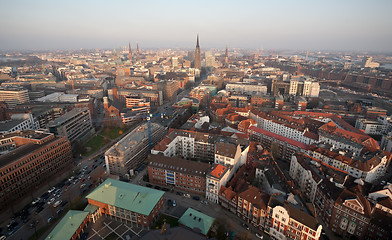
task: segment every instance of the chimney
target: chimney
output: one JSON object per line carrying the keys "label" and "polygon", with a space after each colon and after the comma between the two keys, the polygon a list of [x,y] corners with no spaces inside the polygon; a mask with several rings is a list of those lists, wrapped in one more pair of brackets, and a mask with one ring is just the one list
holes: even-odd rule
{"label": "chimney", "polygon": [[103,97],[103,102],[105,111],[107,108],[108,110],[109,105],[108,107],[109,102],[108,104],[108,98],[107,97]]}

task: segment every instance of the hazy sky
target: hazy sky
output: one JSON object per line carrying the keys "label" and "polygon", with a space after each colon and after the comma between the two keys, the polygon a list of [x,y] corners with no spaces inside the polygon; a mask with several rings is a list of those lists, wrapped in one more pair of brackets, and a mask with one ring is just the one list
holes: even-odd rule
{"label": "hazy sky", "polygon": [[151,0],[125,1],[117,0],[105,1],[93,0],[89,1],[59,0],[0,0],[0,50],[40,49],[114,48],[127,45],[129,40],[134,47],[138,41],[141,48],[173,48],[180,47],[191,48],[195,47],[196,33],[200,35],[201,48],[224,48],[226,44],[230,47],[249,48],[308,50],[341,50],[392,51],[392,0],[367,1],[357,0],[310,0],[306,1],[294,0],[274,0],[264,1],[260,0],[214,1],[185,0],[175,1],[163,0],[155,1]]}

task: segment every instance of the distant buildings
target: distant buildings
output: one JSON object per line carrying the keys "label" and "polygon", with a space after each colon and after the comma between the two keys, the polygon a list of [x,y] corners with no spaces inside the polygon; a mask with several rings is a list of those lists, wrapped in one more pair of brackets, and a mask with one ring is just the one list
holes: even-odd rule
{"label": "distant buildings", "polygon": [[73,142],[85,136],[89,133],[94,132],[91,119],[90,113],[88,109],[82,109],[76,108],[54,120],[48,123],[47,127],[51,133],[53,133],[56,135],[67,137],[71,142]]}
{"label": "distant buildings", "polygon": [[226,90],[235,94],[249,95],[253,97],[254,96],[262,96],[267,94],[267,86],[259,84],[243,83],[239,82],[237,83],[228,83],[226,86]]}
{"label": "distant buildings", "polygon": [[0,136],[0,190],[2,194],[0,194],[0,209],[2,209],[17,199],[22,197],[29,192],[34,191],[35,187],[45,182],[52,176],[63,171],[69,170],[72,160],[72,155],[70,142],[64,137],[57,137],[52,134],[39,131],[34,131],[29,130],[25,131],[20,131],[7,134]]}
{"label": "distant buildings", "polygon": [[0,88],[0,102],[2,101],[6,103],[8,108],[15,108],[17,104],[25,103],[30,101],[29,98],[28,90],[27,89],[19,88]]}
{"label": "distant buildings", "polygon": [[[119,177],[128,179],[132,174],[133,176],[133,171],[143,163],[147,157],[149,153],[149,145],[148,128],[147,123],[142,124],[124,137],[117,143],[108,150],[105,154],[106,167],[109,174],[118,175]],[[151,140],[153,146],[163,138],[165,133],[165,129],[160,125],[155,123],[151,123]]]}

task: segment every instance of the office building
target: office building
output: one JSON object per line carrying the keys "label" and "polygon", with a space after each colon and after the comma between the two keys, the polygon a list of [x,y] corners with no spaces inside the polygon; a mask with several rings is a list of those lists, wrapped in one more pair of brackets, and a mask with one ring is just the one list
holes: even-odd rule
{"label": "office building", "polygon": [[[135,169],[145,162],[147,157],[150,152],[149,145],[149,139],[148,135],[149,131],[147,122],[138,127],[128,134],[117,143],[108,150],[105,154],[106,167],[109,174],[117,175],[123,178],[127,179],[133,175]],[[151,142],[153,146],[163,138],[166,132],[164,128],[159,124],[155,123],[151,123]]]}
{"label": "office building", "polygon": [[18,104],[25,103],[30,101],[29,97],[28,90],[21,88],[0,88],[0,102],[4,102],[7,104],[7,108],[13,109]]}
{"label": "office building", "polygon": [[162,191],[120,181],[108,178],[92,192],[86,196],[89,204],[98,207],[101,213],[111,216],[131,224],[136,224],[137,226],[150,227],[155,221],[158,218],[160,211],[164,204],[164,192]]}
{"label": "office building", "polygon": [[90,133],[94,132],[94,131],[89,110],[85,108],[76,108],[71,110],[60,117],[48,123],[47,127],[51,133],[57,135],[66,137],[72,142],[76,141]]}
{"label": "office building", "polygon": [[14,132],[0,136],[0,147],[1,151],[0,160],[0,209],[2,209],[14,201],[35,190],[35,187],[46,182],[52,176],[65,170],[69,170],[72,160],[72,155],[70,142],[66,138],[54,136],[53,134],[44,132],[27,130],[23,131]]}

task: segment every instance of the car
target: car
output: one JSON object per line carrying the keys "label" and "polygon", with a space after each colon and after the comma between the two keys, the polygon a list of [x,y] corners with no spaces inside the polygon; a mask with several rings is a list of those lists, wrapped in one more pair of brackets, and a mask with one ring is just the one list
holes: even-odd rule
{"label": "car", "polygon": [[45,193],[42,195],[41,194],[41,198],[45,200],[49,198],[49,193],[47,192]]}
{"label": "car", "polygon": [[193,196],[192,199],[196,200],[200,200],[200,197],[196,196]]}
{"label": "car", "polygon": [[180,196],[183,195],[181,192],[177,191],[176,194]]}
{"label": "car", "polygon": [[154,188],[158,190],[162,189],[161,188],[160,186],[155,186]]}
{"label": "car", "polygon": [[11,221],[7,226],[8,231],[12,231],[18,224],[19,223],[13,220],[11,220]]}
{"label": "car", "polygon": [[63,209],[61,208],[55,212],[57,213],[55,214],[60,215],[63,211]]}
{"label": "car", "polygon": [[38,198],[33,201],[32,204],[33,205],[37,204],[37,203],[42,199],[38,197]]}
{"label": "car", "polygon": [[62,202],[62,200],[59,200],[53,204],[53,208],[54,206],[55,208],[59,206]]}
{"label": "car", "polygon": [[87,179],[90,180],[91,178],[91,176],[88,176]]}
{"label": "car", "polygon": [[48,224],[52,222],[53,221],[53,217],[49,217],[47,220],[47,222]]}
{"label": "car", "polygon": [[106,164],[103,164],[104,169],[106,166]]}
{"label": "car", "polygon": [[162,187],[162,190],[167,192],[168,190],[169,192],[169,189],[164,187],[163,189]]}
{"label": "car", "polygon": [[151,184],[147,183],[146,186],[147,187],[151,188],[153,186]]}
{"label": "car", "polygon": [[169,199],[167,202],[168,204],[168,206],[172,206],[172,200]]}
{"label": "car", "polygon": [[185,196],[183,197],[190,198],[190,194],[187,193],[183,195]]}
{"label": "car", "polygon": [[202,200],[201,203],[202,204],[208,205],[208,202],[204,200]]}
{"label": "car", "polygon": [[172,205],[174,207],[176,207],[176,202],[177,201],[173,200]]}
{"label": "car", "polygon": [[47,193],[51,193],[57,189],[54,187],[53,187],[47,191],[49,192]]}
{"label": "car", "polygon": [[83,184],[80,185],[80,188],[82,188],[86,186],[87,185],[83,183]]}
{"label": "car", "polygon": [[46,203],[50,204],[54,203],[56,200],[55,198],[52,198]]}
{"label": "car", "polygon": [[83,178],[82,177],[81,182],[84,182],[86,180]]}
{"label": "car", "polygon": [[242,226],[246,229],[249,230],[249,226],[247,224],[243,223],[242,222]]}
{"label": "car", "polygon": [[63,201],[60,206],[63,207],[68,204],[68,201]]}
{"label": "car", "polygon": [[97,162],[98,159],[95,159],[94,162]]}
{"label": "car", "polygon": [[263,239],[263,235],[262,235],[258,233],[256,233],[255,236],[260,239]]}

